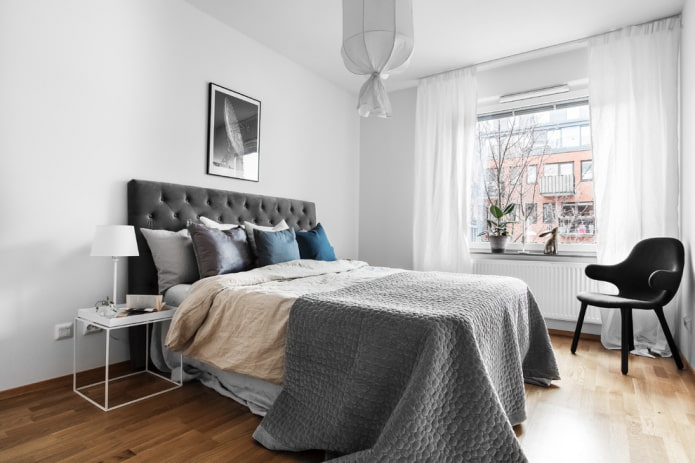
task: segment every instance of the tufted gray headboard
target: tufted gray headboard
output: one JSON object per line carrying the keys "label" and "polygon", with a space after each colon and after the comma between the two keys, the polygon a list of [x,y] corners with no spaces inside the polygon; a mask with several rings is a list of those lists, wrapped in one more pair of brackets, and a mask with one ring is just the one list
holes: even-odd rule
{"label": "tufted gray headboard", "polygon": [[291,228],[308,230],[316,225],[316,214],[314,202],[235,192],[191,186],[142,180],[130,180],[127,187],[128,224],[135,226],[140,256],[128,258],[128,293],[133,294],[158,294],[157,273],[151,253],[139,228],[162,229],[176,231],[186,227],[189,221],[196,221],[202,216],[224,223],[241,223],[247,221],[261,225],[275,225],[284,219]]}

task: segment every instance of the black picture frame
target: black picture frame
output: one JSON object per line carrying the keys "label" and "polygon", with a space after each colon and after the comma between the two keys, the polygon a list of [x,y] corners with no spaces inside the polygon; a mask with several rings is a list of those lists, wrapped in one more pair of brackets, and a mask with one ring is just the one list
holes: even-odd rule
{"label": "black picture frame", "polygon": [[209,87],[208,151],[207,160],[207,174],[258,182],[259,178],[260,154],[260,133],[261,101],[210,82]]}

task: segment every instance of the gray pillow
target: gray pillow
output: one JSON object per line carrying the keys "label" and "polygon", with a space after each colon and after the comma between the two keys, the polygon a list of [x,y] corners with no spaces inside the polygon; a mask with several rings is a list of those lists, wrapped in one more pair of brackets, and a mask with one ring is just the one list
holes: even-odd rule
{"label": "gray pillow", "polygon": [[299,247],[297,243],[294,229],[289,228],[288,230],[272,231],[254,230],[255,240],[257,247],[259,265],[263,266],[300,259]]}
{"label": "gray pillow", "polygon": [[243,228],[234,228],[226,230],[214,229],[198,224],[189,224],[188,229],[191,236],[198,267],[201,278],[223,274],[248,270],[253,267],[254,259]]}
{"label": "gray pillow", "polygon": [[193,283],[199,279],[199,275],[191,239],[187,230],[183,229],[177,232],[165,230],[157,230],[141,228],[143,234],[151,251],[158,274],[158,287],[161,295],[170,287],[182,283]]}

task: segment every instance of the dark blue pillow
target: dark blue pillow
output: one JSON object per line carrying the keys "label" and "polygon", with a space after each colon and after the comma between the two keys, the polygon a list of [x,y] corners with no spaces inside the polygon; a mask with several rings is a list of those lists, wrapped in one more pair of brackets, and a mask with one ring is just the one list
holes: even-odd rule
{"label": "dark blue pillow", "polygon": [[300,259],[300,256],[294,229],[290,229],[278,231],[265,231],[257,229],[253,230],[255,240],[258,254],[259,265],[262,266]]}
{"label": "dark blue pillow", "polygon": [[298,245],[300,255],[302,259],[308,259],[328,261],[335,261],[336,257],[333,248],[328,240],[325,230],[320,223],[310,231],[300,231],[296,232],[296,238]]}

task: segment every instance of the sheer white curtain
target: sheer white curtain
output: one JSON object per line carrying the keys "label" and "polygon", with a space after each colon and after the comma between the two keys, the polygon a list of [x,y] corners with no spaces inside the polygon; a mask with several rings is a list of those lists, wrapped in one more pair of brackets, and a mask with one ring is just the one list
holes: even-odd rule
{"label": "sheer white curtain", "polygon": [[[670,18],[627,28],[590,39],[589,47],[589,80],[598,238],[598,263],[612,264],[623,260],[638,240],[659,236],[679,237],[679,64],[680,18]],[[635,347],[639,354],[649,351],[668,356],[670,351],[653,311],[633,310]],[[608,348],[620,348],[620,315],[618,310],[602,309],[602,343]],[[675,315],[675,308],[665,309],[666,314]]]}
{"label": "sheer white curtain", "polygon": [[469,225],[469,182],[471,159],[473,155],[477,117],[476,75],[474,69],[467,68],[423,79],[418,86],[417,98],[416,123],[414,230],[413,261],[415,270],[433,270],[457,272],[471,272],[471,263],[468,241]]}

